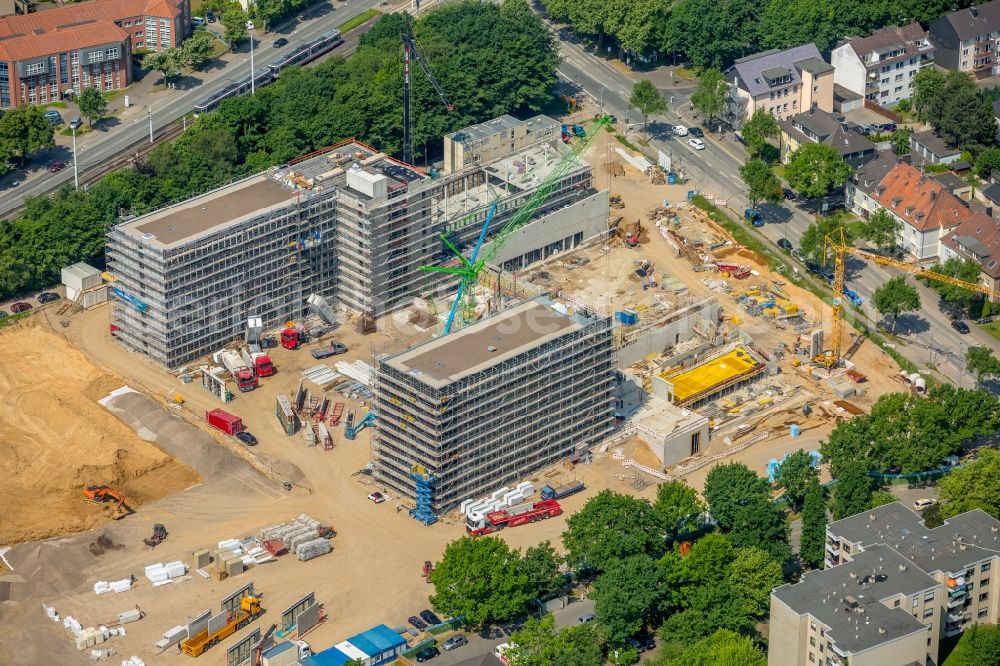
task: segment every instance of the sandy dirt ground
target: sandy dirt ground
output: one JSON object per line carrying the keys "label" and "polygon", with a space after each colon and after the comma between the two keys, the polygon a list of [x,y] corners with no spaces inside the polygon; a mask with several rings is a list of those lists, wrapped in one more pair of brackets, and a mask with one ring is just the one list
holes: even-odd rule
{"label": "sandy dirt ground", "polygon": [[102,370],[39,319],[32,318],[0,332],[0,475],[4,480],[0,493],[3,518],[0,522],[0,545],[78,532],[108,521],[105,510],[112,505],[97,506],[83,502],[82,488],[87,485],[109,485],[127,496],[128,504],[135,508],[198,482],[198,474],[154,446],[149,445],[96,402],[127,382],[121,376]]}

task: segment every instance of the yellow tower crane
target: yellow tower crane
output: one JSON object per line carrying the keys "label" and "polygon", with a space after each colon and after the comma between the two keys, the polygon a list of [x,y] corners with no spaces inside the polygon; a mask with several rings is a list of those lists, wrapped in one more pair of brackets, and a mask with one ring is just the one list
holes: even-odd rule
{"label": "yellow tower crane", "polygon": [[915,277],[930,279],[986,295],[991,300],[1000,299],[1000,292],[982,284],[962,280],[946,275],[924,269],[918,264],[896,260],[857,248],[847,243],[843,228],[839,228],[833,235],[826,235],[824,241],[824,264],[832,249],[835,265],[832,306],[833,317],[831,334],[830,351],[813,359],[815,363],[830,368],[835,367],[841,359],[842,320],[843,316],[844,257],[848,254],[882,265],[893,266]]}

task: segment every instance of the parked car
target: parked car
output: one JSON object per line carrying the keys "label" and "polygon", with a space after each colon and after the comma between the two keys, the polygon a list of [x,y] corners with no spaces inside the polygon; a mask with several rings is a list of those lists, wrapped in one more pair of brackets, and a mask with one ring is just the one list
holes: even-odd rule
{"label": "parked car", "polygon": [[73,130],[79,129],[82,126],[83,122],[80,116],[74,116],[67,125]]}
{"label": "parked car", "polygon": [[282,37],[274,41],[273,46],[275,48],[280,48],[287,45],[288,44],[288,40],[287,39]]}
{"label": "parked car", "polygon": [[41,303],[47,303],[56,301],[60,299],[60,297],[58,294],[50,292],[42,292],[35,298]]}
{"label": "parked car", "polygon": [[20,313],[25,312],[32,309],[32,305],[26,302],[14,302],[10,308],[12,313],[16,314]]}
{"label": "parked car", "polygon": [[580,616],[578,619],[578,624],[584,624],[589,623],[595,620],[594,614],[588,613]]}
{"label": "parked car", "polygon": [[788,239],[783,237],[778,240],[777,243],[778,247],[786,251],[791,252],[793,248],[792,243]]}
{"label": "parked car", "polygon": [[205,17],[208,23],[214,23],[216,20],[216,18],[213,11],[206,11],[206,15]]}
{"label": "parked car", "polygon": [[744,215],[745,220],[755,227],[763,227],[765,222],[763,215],[759,210],[752,208],[745,208]]}
{"label": "parked car", "polygon": [[820,275],[831,285],[834,283],[835,277],[835,271],[831,268],[824,268],[820,271]]}
{"label": "parked car", "polygon": [[804,256],[796,249],[792,249],[791,252],[792,257],[801,262],[805,263],[806,261]]}
{"label": "parked car", "polygon": [[913,508],[917,511],[921,511],[937,504],[937,500],[926,498],[922,498],[914,501],[913,504]]}
{"label": "parked car", "polygon": [[642,643],[634,638],[630,637],[625,639],[626,644],[636,650],[637,653],[641,654],[645,649]]}
{"label": "parked car", "polygon": [[783,188],[783,195],[786,200],[793,200],[797,198],[797,193],[791,189],[786,187],[787,188]]}
{"label": "parked car", "polygon": [[200,27],[205,26],[206,22],[204,18],[197,16],[191,17],[191,22],[194,27]]}
{"label": "parked car", "polygon": [[440,655],[440,651],[436,647],[430,646],[419,651],[416,655],[416,661],[421,663],[427,661],[436,657]]}
{"label": "parked car", "polygon": [[255,29],[255,25],[253,21],[249,20],[246,23],[246,28],[248,31],[252,31]]}
{"label": "parked car", "polygon": [[318,349],[311,350],[311,355],[316,359],[322,359],[348,352],[348,347],[342,343],[336,342],[332,342],[329,346]]}
{"label": "parked car", "polygon": [[419,617],[415,616],[409,616],[408,621],[412,626],[421,631],[427,628],[427,625]]}
{"label": "parked car", "polygon": [[884,133],[891,133],[897,131],[897,125],[894,123],[885,123],[879,126],[880,131]]}
{"label": "parked car", "polygon": [[44,116],[51,124],[55,125],[62,124],[63,120],[59,112],[51,109],[44,112]]}
{"label": "parked car", "polygon": [[705,150],[705,145],[703,139],[697,138],[692,138],[687,141],[689,145],[696,150]]}
{"label": "parked car", "polygon": [[246,445],[249,446],[253,446],[257,445],[258,441],[252,434],[247,431],[241,431],[235,434],[236,438]]}
{"label": "parked car", "polygon": [[66,168],[66,163],[61,161],[56,161],[49,165],[48,169],[47,169],[49,173],[57,173]]}
{"label": "parked car", "polygon": [[381,503],[385,501],[385,497],[379,492],[373,492],[368,495],[368,499],[376,504]]}
{"label": "parked car", "polygon": [[419,613],[419,616],[430,626],[438,625],[442,623],[440,618],[434,613],[427,608]]}
{"label": "parked car", "polygon": [[442,645],[442,648],[447,652],[468,644],[468,640],[463,634],[457,634],[447,639]]}
{"label": "parked car", "polygon": [[962,320],[955,320],[951,322],[951,327],[959,333],[964,335],[970,332],[968,325]]}
{"label": "parked car", "polygon": [[653,650],[656,648],[656,644],[655,637],[651,634],[640,634],[634,637],[642,646],[646,650]]}
{"label": "parked car", "polygon": [[274,348],[278,347],[278,339],[274,336],[264,336],[260,338],[259,343],[262,350],[265,349]]}
{"label": "parked car", "polygon": [[702,129],[697,127],[691,127],[689,130],[690,135],[696,137],[700,138],[704,137],[704,133]]}
{"label": "parked car", "polygon": [[678,136],[684,136],[688,135],[689,131],[687,127],[683,125],[676,125],[672,127],[672,129],[674,134]]}

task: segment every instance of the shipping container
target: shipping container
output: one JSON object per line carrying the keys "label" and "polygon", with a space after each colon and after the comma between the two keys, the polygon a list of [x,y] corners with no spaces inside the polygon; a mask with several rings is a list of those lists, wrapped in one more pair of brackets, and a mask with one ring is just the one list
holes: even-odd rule
{"label": "shipping container", "polygon": [[235,436],[238,433],[244,430],[241,418],[217,408],[206,413],[206,421],[212,426],[222,431],[231,436]]}

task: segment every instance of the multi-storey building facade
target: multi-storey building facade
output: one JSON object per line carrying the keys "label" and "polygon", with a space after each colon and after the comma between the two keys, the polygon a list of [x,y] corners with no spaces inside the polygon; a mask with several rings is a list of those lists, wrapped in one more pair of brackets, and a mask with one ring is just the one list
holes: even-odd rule
{"label": "multi-storey building facade", "polygon": [[852,39],[841,44],[831,52],[831,63],[835,69],[834,79],[836,83],[870,101],[886,107],[893,106],[903,99],[909,99],[913,93],[915,76],[923,68],[934,63],[934,48],[927,34],[919,24],[915,22],[903,27],[887,27],[876,31],[867,37]]}
{"label": "multi-storey building facade", "polygon": [[1000,585],[992,567],[1000,565],[1000,522],[978,509],[951,518],[937,528],[926,528],[920,515],[896,502],[831,523],[827,529],[825,570],[807,573],[799,583],[782,585],[771,592],[769,663],[773,666],[809,666],[816,663],[832,666],[935,665],[941,640],[958,634],[974,623],[995,623],[1000,615]]}
{"label": "multi-storey building facade", "polygon": [[765,109],[780,121],[815,107],[827,112],[833,112],[834,69],[823,60],[816,46],[810,43],[782,51],[776,49],[741,58],[726,72],[726,78],[730,85],[730,91],[723,118],[738,128],[759,109]]}
{"label": "multi-storey building facade", "polygon": [[379,481],[408,497],[415,498],[415,485],[410,472],[417,466],[434,479],[430,506],[437,515],[456,506],[463,500],[483,494],[602,440],[612,430],[616,363],[609,318],[580,311],[569,313],[544,297],[522,303],[457,331],[379,361],[376,382],[376,433],[373,440],[375,472]]}
{"label": "multi-storey building facade", "polygon": [[[476,166],[436,179],[356,141],[348,141],[292,164],[283,170],[273,169],[162,210],[122,222],[109,233],[108,268],[117,278],[113,319],[121,342],[171,368],[216,349],[240,334],[248,317],[261,317],[268,328],[304,314],[311,292],[362,318],[365,326],[378,317],[413,304],[413,298],[454,290],[455,282],[443,274],[426,274],[420,267],[457,260],[441,238],[445,234],[456,247],[471,248],[481,231],[490,205],[497,200],[497,209],[487,233],[488,239],[517,213],[569,150],[558,141],[532,146],[490,164]],[[574,164],[560,175],[544,203],[493,259],[503,266],[516,269],[607,232],[608,191],[595,192],[591,167],[573,156]]]}
{"label": "multi-storey building facade", "polygon": [[189,0],[96,0],[92,2],[72,4],[41,12],[0,18],[0,108],[11,108],[27,104],[42,104],[60,100],[68,90],[78,94],[83,88],[93,87],[105,92],[127,87],[132,81],[131,55],[135,49],[160,50],[178,45],[190,31]]}
{"label": "multi-storey building facade", "polygon": [[531,145],[560,138],[560,122],[542,114],[523,121],[507,115],[459,130],[444,137],[444,169],[446,173],[452,173],[468,167],[491,162],[507,154]]}
{"label": "multi-storey building facade", "polygon": [[929,34],[936,51],[936,59],[939,65],[949,70],[972,73],[977,78],[984,78],[1000,74],[1000,60],[998,60],[998,41],[1000,41],[1000,0],[995,0],[979,6],[975,5],[948,14],[931,23],[929,27]]}

